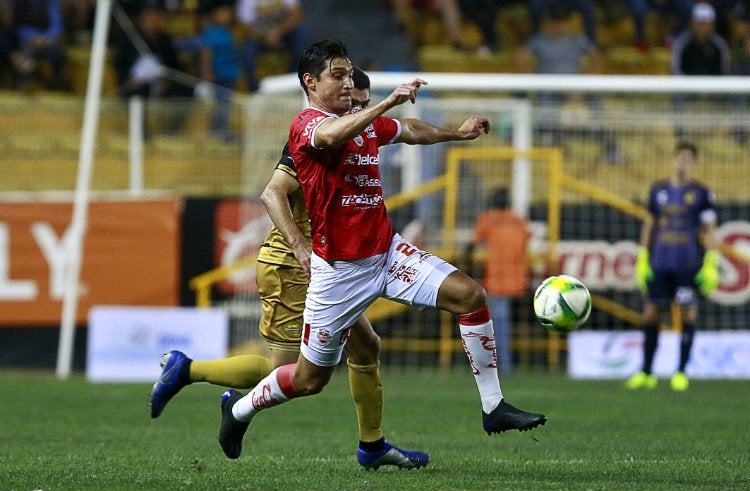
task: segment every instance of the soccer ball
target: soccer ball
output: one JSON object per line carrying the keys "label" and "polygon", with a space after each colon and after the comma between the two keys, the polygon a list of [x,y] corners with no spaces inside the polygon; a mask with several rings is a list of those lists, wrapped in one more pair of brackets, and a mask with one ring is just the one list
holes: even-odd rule
{"label": "soccer ball", "polygon": [[547,278],[539,286],[534,294],[533,305],[537,320],[550,331],[559,332],[567,332],[575,330],[587,320],[591,311],[591,296],[586,286],[579,279],[565,275],[559,275]]}

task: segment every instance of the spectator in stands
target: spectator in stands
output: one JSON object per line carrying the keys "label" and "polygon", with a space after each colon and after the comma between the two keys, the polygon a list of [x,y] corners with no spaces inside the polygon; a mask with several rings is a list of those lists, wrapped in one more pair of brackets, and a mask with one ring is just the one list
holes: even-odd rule
{"label": "spectator in stands", "polygon": [[[153,99],[192,97],[193,84],[189,82],[179,82],[176,77],[184,72],[174,47],[172,36],[165,31],[163,12],[160,7],[146,6],[137,11],[133,10],[131,14],[135,19],[136,32],[130,32],[126,29],[115,46],[113,62],[118,85],[119,94],[124,98],[136,96]],[[172,108],[167,119],[166,130],[172,132],[179,130],[184,120],[186,105],[177,105]]]}
{"label": "spectator in stands", "polygon": [[736,40],[735,34],[738,26],[741,31],[745,27],[737,24],[743,24],[750,20],[750,0],[710,0],[710,2],[706,0],[701,1],[712,4],[716,12],[715,31],[731,44]]}
{"label": "spectator in stands", "polygon": [[66,41],[70,43],[89,43],[91,39],[91,33],[93,25],[93,16],[96,5],[96,0],[61,0],[61,7]]}
{"label": "spectator in stands", "polygon": [[484,244],[486,248],[483,285],[487,292],[487,299],[493,323],[498,360],[502,373],[507,375],[513,372],[511,340],[512,299],[520,297],[526,292],[529,273],[529,267],[527,259],[527,246],[531,236],[527,219],[510,209],[509,194],[507,188],[501,187],[492,191],[488,208],[480,214],[466,251],[468,271],[472,271],[474,250],[478,244]]}
{"label": "spectator in stands", "polygon": [[693,8],[690,27],[682,32],[676,37],[672,46],[672,60],[671,67],[673,75],[728,75],[730,67],[729,47],[724,39],[715,32],[714,25],[716,18],[716,13],[713,7],[706,3],[697,3]]}
{"label": "spectator in stands", "polygon": [[725,40],[715,32],[715,11],[711,5],[706,3],[698,3],[693,7],[690,27],[678,35],[673,44],[672,50],[671,71],[674,75],[727,75],[730,71],[730,58],[728,45]]}
{"label": "spectator in stands", "polygon": [[66,71],[66,56],[62,42],[63,26],[61,7],[58,0],[14,0],[14,8],[13,15],[15,22],[19,45],[23,60],[18,82],[19,88],[26,89],[40,61],[49,61],[52,70],[51,78],[46,84],[47,88],[54,90],[70,90],[70,85]]}
{"label": "spectator in stands", "polygon": [[[687,28],[690,21],[694,0],[628,0],[629,8],[631,12],[636,33],[636,46],[642,51],[648,51],[649,45],[646,29],[646,25],[647,15],[649,11],[655,11],[665,15],[667,14],[673,16],[674,25],[672,31],[672,38]],[[671,44],[672,39],[664,40],[665,44]]]}
{"label": "spectator in stands", "polygon": [[459,4],[461,12],[465,17],[476,25],[482,34],[483,42],[479,49],[479,54],[486,54],[492,52],[496,52],[500,50],[500,37],[496,27],[499,11],[499,7],[503,0],[459,0]]}
{"label": "spectator in stands", "polygon": [[[522,72],[534,72],[545,74],[567,74],[598,73],[601,65],[601,56],[596,46],[585,35],[574,32],[571,20],[571,11],[563,4],[553,4],[546,13],[547,29],[533,35],[517,55],[518,68]],[[603,154],[608,163],[617,163],[622,159],[612,133],[589,122],[579,126],[561,127],[561,108],[568,103],[576,104],[582,101],[581,96],[574,94],[564,97],[560,94],[542,93],[539,99],[545,110],[549,110],[549,115],[539,127],[541,142],[546,145],[558,144],[561,136],[566,132],[582,133],[599,139],[602,144]],[[599,111],[601,105],[598,98],[591,96],[584,99],[588,112]]]}
{"label": "spectator in stands", "polygon": [[594,45],[597,43],[596,28],[596,14],[593,0],[527,0],[530,15],[532,31],[533,34],[541,33],[542,25],[546,12],[553,8],[559,8],[563,7],[571,11],[578,11],[582,17],[584,31],[587,37]]}
{"label": "spectator in stands", "polygon": [[415,45],[419,45],[421,41],[419,34],[415,31],[415,27],[423,16],[436,16],[441,19],[444,33],[451,46],[458,49],[463,49],[461,36],[462,22],[461,12],[457,0],[390,0],[386,3],[393,9],[396,19]]}
{"label": "spectator in stands", "polygon": [[14,86],[16,77],[23,61],[19,49],[19,44],[13,18],[13,6],[11,0],[2,0],[0,3],[0,87]]}
{"label": "spectator in stands", "polygon": [[[671,73],[675,75],[700,76],[715,76],[728,75],[730,71],[730,53],[729,48],[725,40],[715,32],[715,11],[711,5],[706,3],[696,3],[693,8],[690,27],[678,35],[672,46]],[[684,103],[689,99],[681,94],[676,94],[673,98],[674,111],[679,115],[682,111]],[[682,139],[684,135],[683,125],[678,124],[675,130],[678,139]]]}
{"label": "spectator in stands", "polygon": [[415,44],[420,44],[419,34],[415,32],[415,26],[419,23],[419,19],[425,16],[432,16],[439,17],[442,23],[443,30],[449,44],[455,48],[461,50],[469,49],[464,45],[462,38],[462,21],[466,19],[475,24],[481,33],[483,39],[482,44],[478,49],[479,54],[487,54],[500,50],[500,37],[496,27],[500,6],[503,0],[390,0],[389,3],[394,12],[396,19]]}
{"label": "spectator in stands", "polygon": [[237,19],[242,29],[242,60],[245,78],[248,90],[254,92],[258,89],[257,66],[258,55],[267,51],[287,51],[289,56],[288,69],[289,73],[296,73],[298,62],[302,52],[309,42],[309,36],[304,22],[304,15],[299,0],[239,0],[237,7]]}
{"label": "spectator in stands", "polygon": [[207,24],[202,36],[201,65],[201,77],[211,84],[214,108],[211,118],[210,129],[213,136],[226,142],[235,142],[238,138],[230,132],[229,115],[230,117],[232,93],[235,89],[240,76],[240,66],[239,55],[231,29],[234,22],[234,7],[233,2],[225,0],[214,0],[207,8]]}
{"label": "spectator in stands", "polygon": [[175,50],[173,37],[164,29],[163,11],[158,7],[147,6],[134,13],[136,32],[126,32],[115,46],[114,59],[114,66],[120,93],[124,97],[138,96],[147,97],[181,97],[192,96],[192,86],[178,83],[165,76],[165,69],[184,72]]}

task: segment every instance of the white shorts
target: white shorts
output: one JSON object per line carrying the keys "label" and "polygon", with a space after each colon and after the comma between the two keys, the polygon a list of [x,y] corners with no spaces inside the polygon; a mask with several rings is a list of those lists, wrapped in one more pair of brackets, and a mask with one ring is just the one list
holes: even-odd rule
{"label": "white shorts", "polygon": [[303,317],[303,329],[301,345],[301,352],[307,360],[319,366],[334,366],[339,363],[343,349],[354,321],[379,297],[420,308],[436,306],[439,287],[448,275],[458,269],[444,260],[418,248],[396,234],[387,253],[357,260],[328,262],[313,253],[311,260],[311,280],[308,288]]}

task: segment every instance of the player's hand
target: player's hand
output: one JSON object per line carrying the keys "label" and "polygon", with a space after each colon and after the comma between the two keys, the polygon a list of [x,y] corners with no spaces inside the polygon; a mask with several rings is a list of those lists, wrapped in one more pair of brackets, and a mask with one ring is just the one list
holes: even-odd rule
{"label": "player's hand", "polygon": [[295,257],[301,266],[306,276],[309,278],[311,274],[311,257],[312,249],[310,244],[305,241],[304,243],[297,247],[294,247],[293,250]]}
{"label": "player's hand", "polygon": [[646,247],[639,248],[636,264],[636,282],[640,290],[645,293],[647,290],[647,284],[654,278],[654,274],[649,262],[649,252]]}
{"label": "player's hand", "polygon": [[470,140],[478,138],[482,134],[488,134],[490,129],[490,123],[488,119],[483,117],[469,117],[461,126],[458,131],[466,135],[466,139]]}
{"label": "player's hand", "polygon": [[393,107],[405,103],[406,101],[415,102],[418,89],[423,85],[427,85],[427,82],[421,79],[416,78],[408,83],[399,85],[391,94],[388,98],[391,107]]}
{"label": "player's hand", "polygon": [[719,253],[715,250],[711,250],[705,253],[702,267],[700,269],[696,275],[695,280],[700,289],[700,293],[705,296],[717,289],[719,281],[719,272],[718,267]]}

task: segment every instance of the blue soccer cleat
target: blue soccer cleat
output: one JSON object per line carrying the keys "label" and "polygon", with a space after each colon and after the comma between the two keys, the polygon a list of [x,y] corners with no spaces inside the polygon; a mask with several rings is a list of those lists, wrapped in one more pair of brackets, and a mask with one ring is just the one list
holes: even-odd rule
{"label": "blue soccer cleat", "polygon": [[163,369],[159,378],[153,386],[149,405],[152,418],[157,418],[162,412],[169,401],[185,386],[189,384],[180,379],[180,374],[185,364],[189,364],[192,360],[183,353],[179,351],[173,350],[163,355],[161,366]]}
{"label": "blue soccer cleat", "polygon": [[357,455],[359,464],[369,471],[370,469],[377,470],[380,466],[387,465],[392,465],[402,469],[408,469],[419,468],[427,465],[431,460],[429,455],[425,453],[417,451],[412,451],[401,449],[392,445],[386,441],[382,450],[378,451],[369,451],[358,448]]}
{"label": "blue soccer cleat", "polygon": [[547,420],[546,416],[542,414],[529,413],[516,408],[508,403],[503,399],[497,407],[490,413],[483,413],[483,427],[487,434],[497,433],[501,433],[508,430],[513,430],[526,431],[545,424]]}
{"label": "blue soccer cleat", "polygon": [[224,392],[221,397],[221,406],[222,418],[219,433],[219,443],[226,456],[231,459],[235,459],[239,458],[241,454],[244,435],[249,425],[249,422],[241,422],[235,418],[232,412],[232,408],[237,401],[243,397],[243,393],[230,389]]}

